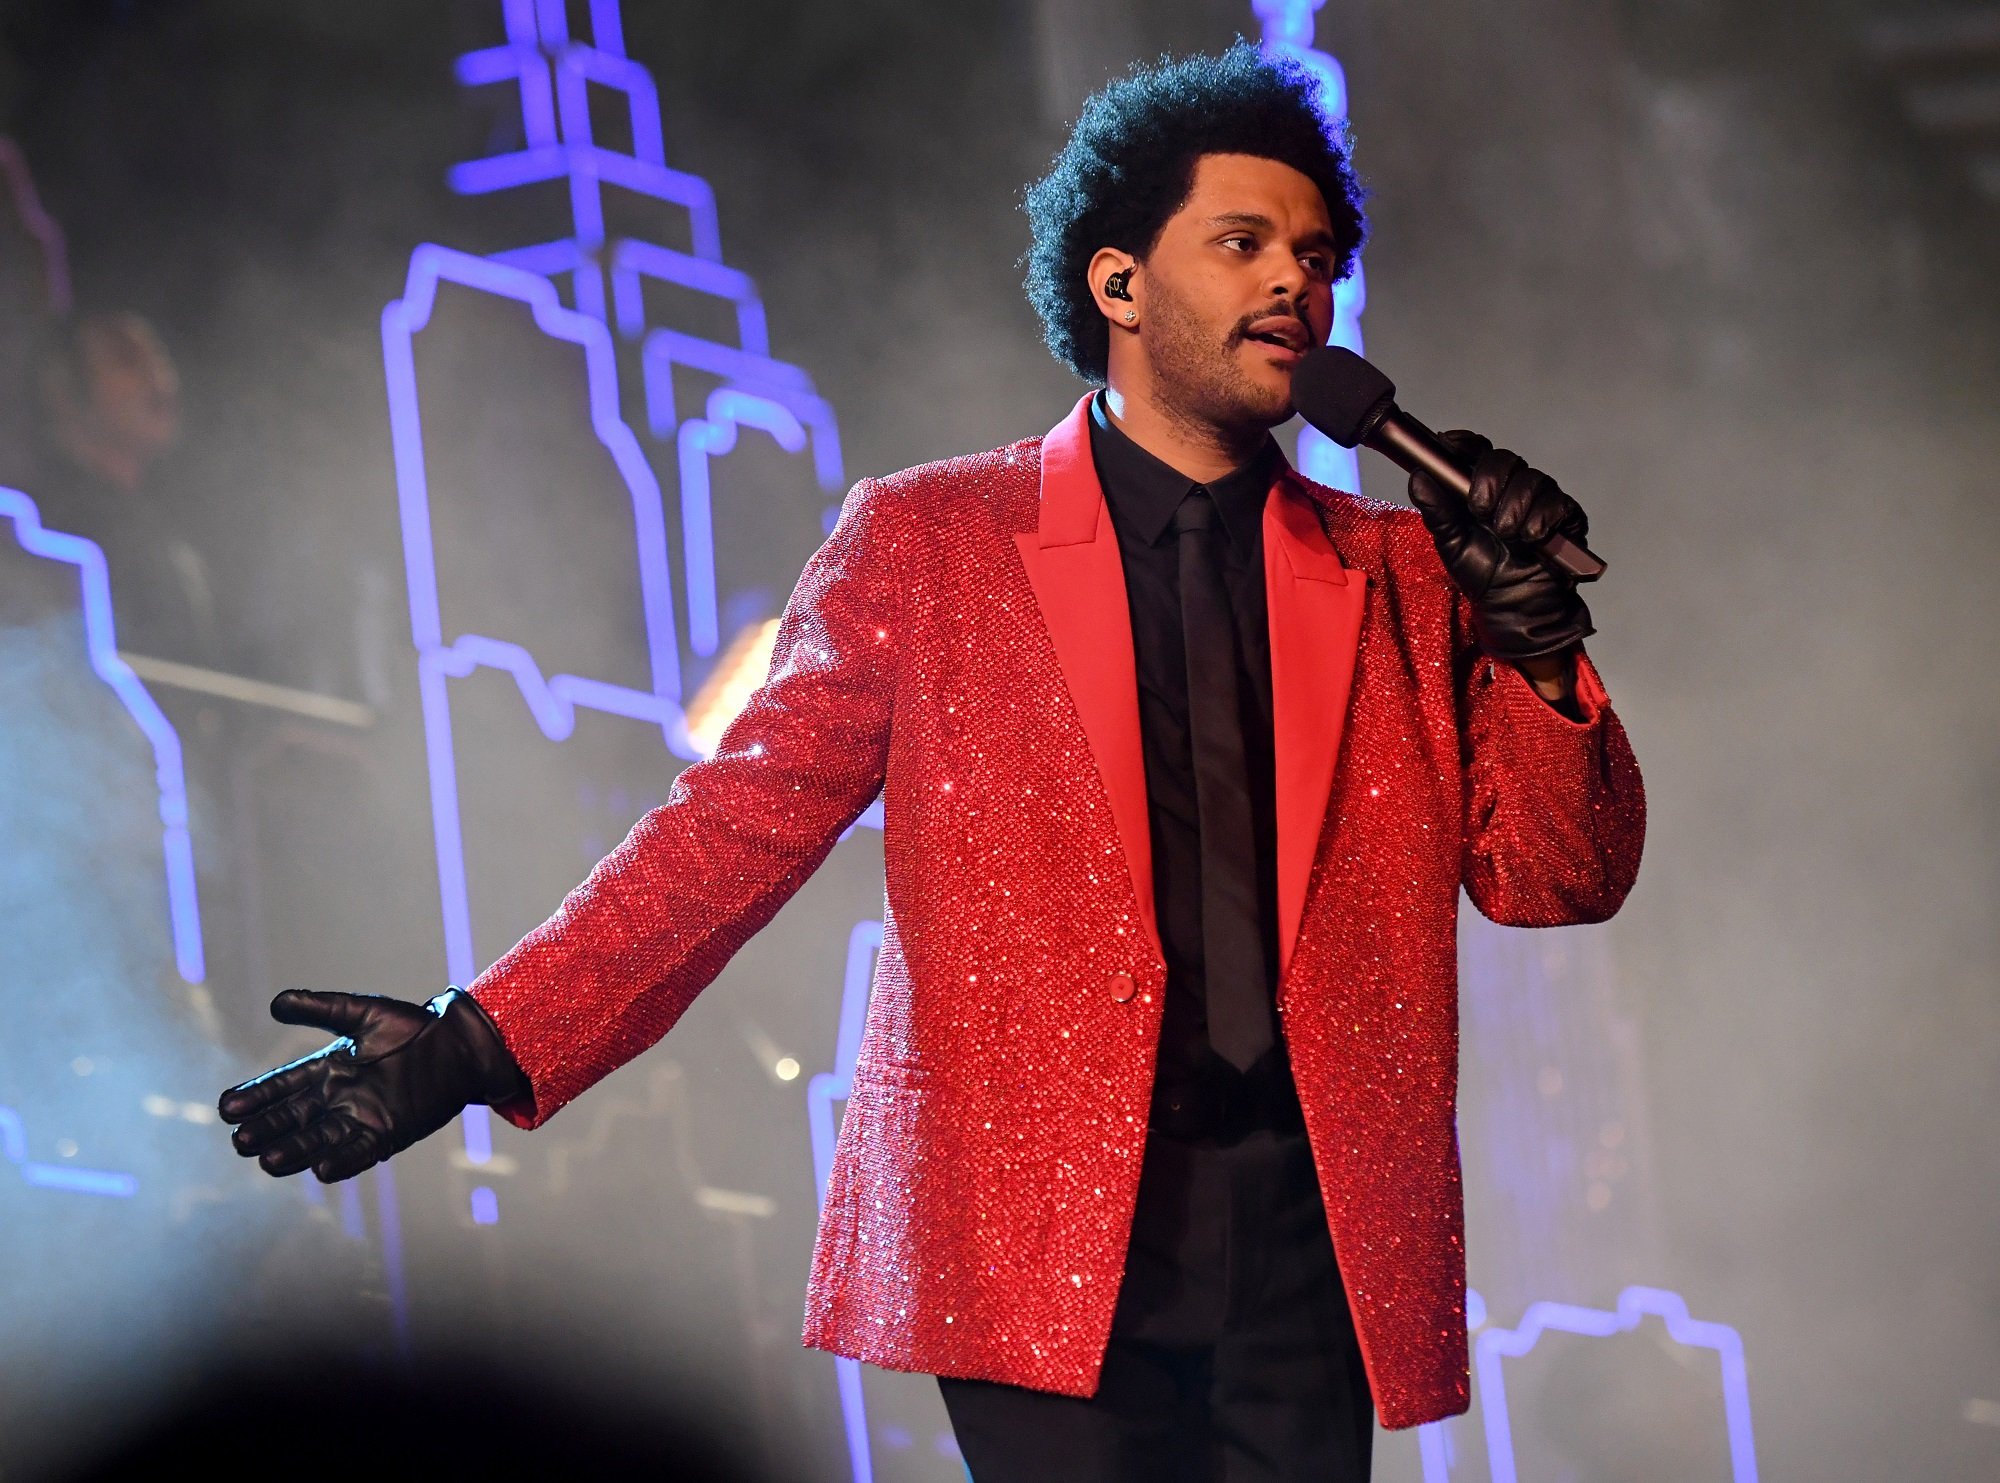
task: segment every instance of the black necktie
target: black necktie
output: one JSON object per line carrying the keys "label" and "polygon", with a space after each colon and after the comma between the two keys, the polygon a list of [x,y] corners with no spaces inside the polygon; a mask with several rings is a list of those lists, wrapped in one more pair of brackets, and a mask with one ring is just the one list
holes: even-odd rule
{"label": "black necktie", "polygon": [[1215,508],[1206,491],[1197,487],[1185,497],[1172,520],[1178,543],[1180,592],[1188,674],[1189,713],[1199,824],[1205,998],[1210,1041],[1218,1055],[1240,1070],[1247,1070],[1273,1045],[1275,1034],[1259,920],[1252,809],[1239,704],[1236,630],[1216,551]]}

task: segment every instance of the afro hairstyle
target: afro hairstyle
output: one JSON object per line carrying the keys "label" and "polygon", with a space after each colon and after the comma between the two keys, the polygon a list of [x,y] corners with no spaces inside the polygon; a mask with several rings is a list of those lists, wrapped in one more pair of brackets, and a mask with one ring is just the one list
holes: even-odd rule
{"label": "afro hairstyle", "polygon": [[1143,260],[1191,191],[1196,163],[1206,153],[1237,153],[1272,159],[1298,170],[1317,185],[1325,200],[1336,246],[1335,281],[1348,276],[1365,237],[1364,192],[1353,171],[1347,130],[1326,120],[1318,108],[1319,81],[1295,60],[1269,57],[1241,39],[1221,55],[1197,55],[1134,68],[1087,99],[1074,129],[1045,176],[1027,189],[1023,205],[1032,231],[1024,286],[1053,355],[1089,382],[1102,384],[1107,374],[1109,332],[1087,284],[1087,265],[1098,250],[1111,246]]}

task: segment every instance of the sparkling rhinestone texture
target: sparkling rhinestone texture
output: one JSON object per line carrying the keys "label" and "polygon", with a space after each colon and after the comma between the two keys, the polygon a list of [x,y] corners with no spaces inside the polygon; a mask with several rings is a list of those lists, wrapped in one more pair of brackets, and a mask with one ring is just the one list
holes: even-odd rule
{"label": "sparkling rhinestone texture", "polygon": [[[530,1079],[532,1097],[501,1112],[530,1128],[662,1037],[740,945],[769,920],[879,791],[884,795],[884,941],[811,1266],[804,1341],[895,1369],[996,1380],[1081,1396],[1095,1391],[1131,1231],[1166,974],[1157,943],[1129,623],[1114,534],[1089,461],[1084,401],[1049,436],[860,483],[783,614],[769,676],[719,742],[560,906],[471,986]],[[1280,813],[1281,1016],[1344,1279],[1382,1424],[1405,1427],[1465,1410],[1469,1400],[1462,1206],[1456,1132],[1458,891],[1495,921],[1524,927],[1599,921],[1617,910],[1637,875],[1646,810],[1638,767],[1592,663],[1578,657],[1579,723],[1558,714],[1512,667],[1487,661],[1415,511],[1315,485],[1285,470],[1264,513]]]}

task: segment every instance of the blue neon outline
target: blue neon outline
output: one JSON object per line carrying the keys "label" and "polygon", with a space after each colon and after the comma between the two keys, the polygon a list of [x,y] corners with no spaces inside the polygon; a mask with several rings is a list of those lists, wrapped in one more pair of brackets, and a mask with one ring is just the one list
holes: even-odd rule
{"label": "blue neon outline", "polygon": [[[510,672],[539,727],[554,741],[570,736],[578,704],[659,724],[669,749],[686,758],[696,756],[679,702],[681,681],[662,502],[657,480],[635,436],[619,415],[615,351],[607,327],[586,314],[564,308],[547,279],[514,266],[425,243],[413,251],[404,296],[386,306],[381,317],[384,358],[414,643],[417,647],[448,972],[454,982],[470,982],[476,970],[447,682],[483,665]],[[448,641],[440,605],[414,352],[414,336],[428,324],[442,281],[526,304],[542,333],[583,348],[591,425],[626,483],[635,521],[635,541],[654,690],[649,694],[571,674],[546,677],[530,653],[519,645],[471,634]],[[474,1108],[465,1117],[472,1149],[482,1134],[469,1131],[486,1113]]]}
{"label": "blue neon outline", "polygon": [[[819,1208],[823,1216],[837,1130],[832,1104],[848,1098],[864,1029],[875,963],[883,941],[883,923],[869,919],[857,924],[849,934],[832,1071],[815,1074],[807,1085],[807,1107]],[[873,1483],[872,1459],[859,1360],[835,1355],[837,1389],[848,1446],[853,1483]]]}
{"label": "blue neon outline", "polygon": [[[1455,1460],[1455,1446],[1450,1427],[1454,1418],[1448,1417],[1438,1421],[1420,1424],[1416,1429],[1423,1483],[1450,1483],[1450,1470]],[[1469,1332],[1477,1332],[1487,1322],[1487,1306],[1481,1293],[1468,1285],[1465,1296],[1466,1325]]]}
{"label": "blue neon outline", "polygon": [[377,1219],[382,1241],[384,1281],[390,1304],[392,1326],[399,1354],[407,1361],[413,1354],[407,1292],[407,1280],[403,1260],[398,1194],[393,1171],[386,1160],[368,1171],[376,1186]]}
{"label": "blue neon outline", "polygon": [[710,487],[710,460],[734,451],[740,427],[753,427],[768,433],[785,451],[795,454],[806,451],[808,432],[795,415],[773,399],[726,386],[711,393],[704,418],[683,422],[676,437],[680,475],[680,498],[685,552],[709,552],[708,562],[686,561],[689,646],[696,654],[712,655],[720,645]]}
{"label": "blue neon outline", "polygon": [[883,924],[873,919],[858,923],[849,934],[832,1070],[814,1075],[807,1085],[808,1117],[819,1206],[823,1213],[827,1183],[830,1177],[837,1125],[832,1113],[832,1103],[846,1100],[851,1093],[852,1077],[863,1033],[875,962],[883,941]]}
{"label": "blue neon outline", "polygon": [[1685,1346],[1715,1350],[1720,1357],[1726,1422],[1734,1483],[1757,1483],[1757,1471],[1744,1350],[1739,1332],[1723,1322],[1691,1319],[1685,1300],[1670,1290],[1632,1285],[1619,1294],[1615,1310],[1607,1311],[1545,1301],[1529,1306],[1518,1329],[1487,1329],[1478,1335],[1475,1352],[1492,1483],[1516,1483],[1515,1459],[1506,1399],[1503,1360],[1528,1354],[1545,1332],[1561,1332],[1590,1337],[1605,1337],[1632,1330],[1646,1315],[1662,1318],[1672,1339]]}
{"label": "blue neon outline", "polygon": [[593,84],[618,90],[626,99],[632,136],[632,157],[654,167],[666,168],[663,133],[657,94],[647,68],[635,61],[597,49],[573,44],[562,49],[558,60],[556,87],[559,120],[564,140],[572,146],[594,146],[589,113],[589,88]]}
{"label": "blue neon outline", "polygon": [[[760,427],[792,452],[811,445],[818,482],[831,491],[843,483],[837,425],[804,373],[770,360],[764,307],[749,276],[721,263],[719,221],[708,182],[667,166],[656,87],[647,69],[625,56],[619,0],[590,0],[591,46],[572,39],[564,0],[501,0],[507,43],[459,57],[456,76],[469,87],[514,81],[522,98],[523,149],[454,166],[448,183],[466,194],[567,177],[573,235],[480,258],[427,243],[413,251],[405,294],[383,312],[384,357],[427,755],[448,970],[461,983],[476,973],[448,682],[483,666],[507,671],[543,734],[558,742],[573,733],[577,705],[658,725],[670,752],[688,761],[704,755],[687,731],[658,480],[619,413],[618,379],[606,315],[602,184],[619,186],[687,209],[693,254],[620,238],[608,262],[622,328],[635,339],[645,335],[642,279],[650,275],[715,295],[735,306],[742,372],[710,397],[709,414],[688,444],[701,443],[693,498],[682,500],[694,653],[713,653],[717,626],[708,460],[733,446],[738,426]],[[543,332],[583,347],[593,431],[612,454],[632,498],[653,681],[650,694],[577,675],[545,676],[527,648],[501,639],[447,632],[440,609],[413,344],[429,319],[440,280],[525,303]],[[632,155],[603,148],[593,139],[589,104],[593,84],[623,93],[631,125]],[[489,1110],[473,1106],[461,1118],[468,1159],[477,1166],[492,1158]],[[476,1223],[497,1220],[497,1197],[484,1185],[472,1195]],[[681,446],[677,427],[660,428],[656,394],[647,386],[651,430]],[[563,308],[552,279],[569,274],[575,309]],[[856,824],[880,820],[879,805]]]}
{"label": "blue neon outline", "polygon": [[753,278],[742,270],[670,248],[629,238],[620,238],[612,250],[610,271],[614,317],[622,335],[636,339],[645,332],[642,279],[651,277],[716,297],[734,305],[737,314],[739,346],[748,354],[769,357],[767,318]]}
{"label": "blue neon outline", "polygon": [[335,1188],[339,1212],[339,1218],[343,1231],[350,1239],[359,1240],[365,1236],[365,1218],[361,1203],[358,1185],[351,1179],[340,1182]]}
{"label": "blue neon outline", "polygon": [[1421,1424],[1417,1429],[1420,1466],[1424,1483],[1449,1483],[1450,1469],[1453,1459],[1453,1443],[1445,1421]]}
{"label": "blue neon outline", "polygon": [[615,354],[611,338],[602,321],[564,307],[545,277],[489,259],[432,244],[422,244],[412,254],[404,296],[384,307],[382,333],[415,643],[425,651],[445,647],[430,526],[428,486],[413,351],[415,335],[429,323],[440,282],[449,282],[526,305],[543,334],[579,346],[585,355],[587,396],[593,432],[611,455],[627,486],[633,509],[642,603],[656,695],[678,700],[681,686],[661,497],[657,479],[636,438],[619,414]]}
{"label": "blue neon outline", "polygon": [[18,489],[0,487],[0,516],[13,521],[16,543],[29,554],[77,567],[85,641],[92,669],[114,692],[150,744],[154,755],[170,920],[177,970],[184,981],[194,986],[204,981],[205,963],[182,752],[177,733],[137,676],[118,654],[107,569],[101,549],[87,538],[46,529],[34,500]]}
{"label": "blue neon outline", "polygon": [[[1325,0],[1252,0],[1252,9],[1262,23],[1261,46],[1267,54],[1296,60],[1319,81],[1319,105],[1330,124],[1344,123],[1348,117],[1348,92],[1343,68],[1335,57],[1314,47],[1315,15]],[[1334,488],[1358,492],[1361,488],[1357,451],[1343,447],[1311,426],[1302,423],[1296,442],[1296,466],[1305,477]],[[1350,274],[1334,287],[1334,319],[1328,342],[1363,354],[1360,317],[1366,302],[1365,275],[1358,257]]]}
{"label": "blue neon outline", "polygon": [[29,1159],[24,1121],[13,1108],[0,1105],[0,1150],[9,1162],[19,1168],[24,1181],[31,1186],[102,1196],[128,1198],[136,1194],[138,1187],[137,1177],[128,1173],[58,1165]]}
{"label": "blue neon outline", "polygon": [[626,55],[622,32],[621,0],[590,0],[590,9],[593,43],[598,50],[620,56]]}
{"label": "blue neon outline", "polygon": [[816,476],[823,490],[836,493],[845,482],[837,421],[830,405],[814,389],[810,376],[798,367],[766,356],[705,340],[662,327],[645,335],[642,356],[642,377],[649,429],[656,437],[672,438],[680,423],[673,388],[672,367],[682,365],[724,378],[731,384],[778,403],[810,430]]}
{"label": "blue neon outline", "polygon": [[548,71],[536,46],[514,43],[465,54],[455,62],[455,75],[461,84],[471,87],[514,81],[519,86],[525,140],[530,149],[550,148],[557,144],[556,106]]}

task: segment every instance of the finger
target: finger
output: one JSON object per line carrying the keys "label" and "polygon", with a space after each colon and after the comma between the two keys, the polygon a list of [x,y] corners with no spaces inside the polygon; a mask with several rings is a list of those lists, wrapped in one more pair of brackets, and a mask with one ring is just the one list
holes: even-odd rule
{"label": "finger", "polygon": [[1468,529],[1471,519],[1465,499],[1424,473],[1411,472],[1408,488],[1410,501],[1417,509],[1434,537],[1441,541],[1460,535]]}
{"label": "finger", "polygon": [[1559,532],[1577,545],[1584,544],[1585,538],[1581,520],[1562,502],[1538,502],[1524,519],[1519,540],[1526,548],[1538,551]]}
{"label": "finger", "polygon": [[322,1051],[272,1070],[223,1092],[218,1100],[218,1110],[224,1122],[239,1123],[317,1083],[320,1069],[315,1065],[324,1055]]}
{"label": "finger", "polygon": [[231,1135],[232,1145],[241,1156],[255,1156],[282,1137],[307,1128],[325,1113],[325,1102],[315,1089],[294,1096],[239,1126]]}
{"label": "finger", "polygon": [[1577,544],[1585,544],[1589,523],[1580,506],[1551,480],[1545,479],[1538,489],[1533,503],[1523,522],[1522,538],[1527,544],[1538,547],[1553,534],[1560,533]]}
{"label": "finger", "polygon": [[333,1152],[315,1162],[312,1167],[315,1178],[324,1185],[354,1177],[381,1161],[372,1140],[356,1137],[343,1144]]}
{"label": "finger", "polygon": [[345,1035],[357,1035],[369,1025],[377,997],[342,993],[289,990],[279,993],[270,1005],[271,1017],[281,1023],[321,1028]]}
{"label": "finger", "polygon": [[1495,498],[1488,522],[1495,533],[1505,540],[1518,542],[1532,540],[1528,527],[1530,517],[1538,503],[1545,503],[1544,486],[1553,488],[1553,481],[1518,458]]}
{"label": "finger", "polygon": [[1474,517],[1483,523],[1491,525],[1494,511],[1506,486],[1515,476],[1517,469],[1525,467],[1523,461],[1509,450],[1490,447],[1474,461],[1466,502]]}
{"label": "finger", "polygon": [[336,1113],[319,1120],[308,1127],[278,1140],[258,1155],[260,1167],[274,1176],[283,1177],[300,1172],[339,1148],[354,1132],[352,1121]]}
{"label": "finger", "polygon": [[1449,429],[1437,435],[1468,466],[1492,448],[1490,440],[1475,432],[1464,429]]}

